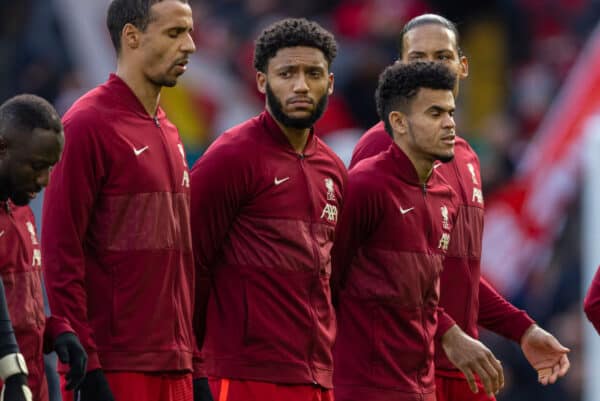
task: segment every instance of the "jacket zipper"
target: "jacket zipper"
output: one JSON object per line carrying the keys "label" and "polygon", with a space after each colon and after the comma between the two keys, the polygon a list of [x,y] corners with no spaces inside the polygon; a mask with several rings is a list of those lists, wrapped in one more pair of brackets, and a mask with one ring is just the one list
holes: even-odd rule
{"label": "jacket zipper", "polygon": [[[433,217],[429,205],[427,201],[427,184],[423,183],[421,188],[422,192],[423,200],[427,216],[427,253],[431,258],[432,254],[430,244],[432,241],[432,237]],[[428,353],[429,339],[426,328],[425,310],[426,306],[425,301],[420,311],[421,324],[423,329],[424,353],[425,367],[428,362]],[[423,391],[422,384],[422,369],[419,369],[417,376],[419,387],[421,387],[421,391]]]}
{"label": "jacket zipper", "polygon": [[[177,179],[175,176],[175,174],[172,157],[172,153],[170,148],[165,134],[162,128],[158,118],[155,114],[152,119],[155,125],[158,129],[160,138],[166,158],[172,182],[172,192],[175,193],[177,192]],[[173,319],[174,325],[174,332],[177,343],[181,340],[182,335],[179,330],[178,323],[179,319]],[[176,316],[180,316],[180,313],[177,302],[175,298],[173,298],[173,308]],[[174,280],[172,285],[173,289],[173,294],[176,294],[177,292],[174,287],[177,281]],[[176,276],[179,280],[182,271],[178,271]],[[169,244],[170,248],[174,246],[174,244]]]}
{"label": "jacket zipper", "polygon": [[315,285],[311,286],[309,293],[309,299],[310,311],[313,328],[313,335],[310,343],[308,357],[308,362],[311,369],[311,373],[313,380],[313,384],[318,384],[315,377],[314,368],[312,361],[312,357],[314,352],[316,332],[316,319],[314,309],[312,302],[314,291],[320,277],[320,270],[319,255],[316,243],[313,218],[315,215],[315,207],[312,196],[310,182],[307,172],[306,173],[304,161],[306,156],[302,153],[298,155],[300,163],[300,167],[303,173],[305,179],[306,187],[310,205],[310,218],[309,220],[313,251],[313,255],[316,267],[316,280]]}

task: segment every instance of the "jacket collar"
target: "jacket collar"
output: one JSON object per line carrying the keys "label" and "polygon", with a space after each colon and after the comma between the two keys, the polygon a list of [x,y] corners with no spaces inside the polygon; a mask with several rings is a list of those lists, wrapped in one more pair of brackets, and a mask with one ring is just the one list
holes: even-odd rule
{"label": "jacket collar", "polygon": [[[115,98],[117,103],[141,116],[150,120],[154,120],[154,117],[148,114],[140,101],[130,87],[118,76],[114,73],[110,73],[108,81],[104,85]],[[159,104],[156,114],[156,118],[161,119],[166,117],[165,113]]]}
{"label": "jacket collar", "polygon": [[[423,186],[420,182],[417,172],[412,162],[401,148],[393,141],[388,150],[384,153],[384,157],[392,162],[392,169],[394,169],[394,174],[401,178],[404,181],[410,184],[418,186]],[[426,186],[431,183],[431,179],[435,174],[435,170],[434,168],[426,184]]]}
{"label": "jacket collar", "polygon": [[[297,154],[297,153],[292,147],[287,138],[271,114],[265,109],[259,116],[260,121],[261,121],[272,139],[287,151]],[[305,157],[314,154],[317,148],[317,139],[314,134],[314,126],[310,131],[304,150],[302,153]]]}

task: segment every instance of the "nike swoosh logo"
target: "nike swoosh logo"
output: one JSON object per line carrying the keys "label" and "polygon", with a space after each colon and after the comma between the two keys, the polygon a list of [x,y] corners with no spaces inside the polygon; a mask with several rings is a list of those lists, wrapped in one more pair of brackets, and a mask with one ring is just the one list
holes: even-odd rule
{"label": "nike swoosh logo", "polygon": [[277,186],[290,179],[289,175],[288,177],[283,178],[281,179],[277,179],[279,178],[275,177],[274,182],[275,185]]}
{"label": "nike swoosh logo", "polygon": [[143,148],[137,149],[134,148],[133,150],[135,155],[138,156],[149,148],[148,146],[144,146]]}
{"label": "nike swoosh logo", "polygon": [[407,209],[404,209],[401,207],[399,208],[402,215],[404,215],[413,210],[415,208],[413,207]]}

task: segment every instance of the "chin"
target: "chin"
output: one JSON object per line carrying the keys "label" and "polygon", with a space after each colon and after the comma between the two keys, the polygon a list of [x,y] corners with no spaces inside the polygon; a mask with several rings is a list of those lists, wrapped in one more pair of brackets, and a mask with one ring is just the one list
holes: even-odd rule
{"label": "chin", "polygon": [[28,194],[15,194],[10,197],[11,202],[15,205],[20,206],[25,206],[29,204],[31,200]]}
{"label": "chin", "polygon": [[452,154],[440,155],[438,155],[437,159],[443,163],[447,163],[453,160],[455,156],[453,152]]}

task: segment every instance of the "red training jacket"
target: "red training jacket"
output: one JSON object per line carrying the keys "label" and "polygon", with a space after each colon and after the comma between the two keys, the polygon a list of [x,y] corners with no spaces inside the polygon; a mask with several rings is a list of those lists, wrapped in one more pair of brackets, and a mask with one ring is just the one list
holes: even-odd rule
{"label": "red training jacket", "polygon": [[594,277],[584,300],[584,310],[586,315],[589,320],[594,326],[600,335],[600,265]]}
{"label": "red training jacket", "polygon": [[149,372],[188,371],[192,369],[192,354],[195,342],[192,329],[194,278],[194,270],[189,219],[189,175],[181,142],[176,128],[159,107],[155,118],[150,117],[129,87],[117,75],[111,75],[106,83],[92,90],[78,100],[64,116],[65,146],[62,158],[52,171],[50,184],[46,190],[42,239],[48,294],[52,312],[70,321],[88,353],[88,371],[101,367],[108,371],[145,371]]}
{"label": "red training jacket", "polygon": [[332,360],[331,349],[335,335],[335,320],[330,294],[331,251],[346,178],[345,167],[336,155],[311,132],[303,154],[296,153],[271,115],[267,111],[227,131],[216,140],[192,169],[192,225],[194,252],[200,270],[209,275],[210,287],[206,323],[206,335],[198,332],[199,344],[204,336],[202,352],[209,376],[287,384],[318,384],[326,388],[332,388]]}
{"label": "red training jacket", "polygon": [[[440,166],[437,170],[458,194],[460,202],[458,217],[447,256],[444,261],[444,269],[441,275],[441,292],[440,305],[469,336],[479,338],[478,324],[487,329],[519,343],[523,334],[534,322],[525,312],[516,308],[507,301],[487,282],[481,276],[480,268],[482,239],[484,219],[484,202],[481,187],[480,167],[477,155],[464,139],[456,136],[455,155],[453,160]],[[385,130],[383,122],[379,122],[362,136],[354,150],[351,164],[351,168],[361,160],[376,155],[388,147],[392,140]],[[447,358],[441,345],[441,338],[445,331],[445,327],[439,326],[436,338],[436,374],[453,377],[464,377]]]}
{"label": "red training jacket", "polygon": [[333,268],[332,285],[338,320],[338,336],[334,350],[335,370],[334,380],[336,401],[370,400],[374,401],[395,400],[400,401],[435,400],[434,359],[434,337],[437,326],[437,308],[439,297],[439,277],[444,256],[451,241],[451,232],[457,213],[458,197],[435,169],[425,185],[421,184],[411,161],[396,144],[392,144],[386,151],[357,165],[349,174],[345,205],[336,233],[336,242],[333,249]]}
{"label": "red training jacket", "polygon": [[54,317],[45,318],[42,286],[42,265],[40,245],[36,233],[34,216],[29,206],[19,207],[15,206],[8,202],[0,202],[0,273],[5,289],[5,293],[12,324],[20,350],[25,357],[29,373],[28,382],[35,401],[48,401],[48,392],[44,367],[43,353],[52,351],[54,341],[59,334],[74,331],[65,320]]}

